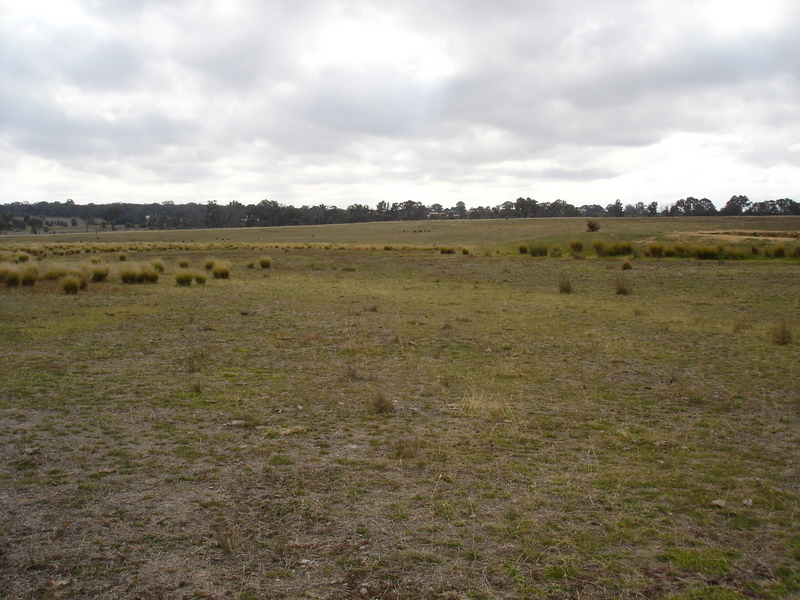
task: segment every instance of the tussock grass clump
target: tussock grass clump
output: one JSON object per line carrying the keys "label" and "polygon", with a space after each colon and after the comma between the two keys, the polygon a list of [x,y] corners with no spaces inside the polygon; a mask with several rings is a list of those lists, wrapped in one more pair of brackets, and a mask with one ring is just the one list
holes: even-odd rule
{"label": "tussock grass clump", "polygon": [[178,262],[179,267],[184,269],[189,267],[189,263],[190,264],[188,259],[180,259]]}
{"label": "tussock grass clump", "polygon": [[122,262],[128,261],[127,260],[127,255],[123,253],[120,253],[118,256],[118,260]]}
{"label": "tussock grass clump", "polygon": [[547,256],[548,252],[548,248],[545,244],[539,243],[531,243],[528,247],[529,254],[534,257],[543,256]]}
{"label": "tussock grass clump", "polygon": [[786,256],[786,248],[782,243],[773,247],[772,252],[773,257],[778,258],[782,258]]}
{"label": "tussock grass clump", "polygon": [[211,271],[213,268],[215,264],[216,260],[212,258],[210,258],[205,260],[203,265],[205,270]]}
{"label": "tussock grass clump", "polygon": [[621,265],[621,269],[624,270],[632,270],[633,266],[630,260],[628,259],[624,259]]}
{"label": "tussock grass clump", "polygon": [[164,273],[166,269],[165,264],[160,260],[155,260],[150,263],[153,268],[160,273]]}
{"label": "tussock grass clump", "polygon": [[157,283],[159,276],[159,272],[150,264],[130,264],[125,267],[120,269],[119,274],[121,281],[126,284],[149,283]]}
{"label": "tussock grass clump", "polygon": [[552,258],[557,258],[561,257],[562,253],[561,247],[558,245],[552,245],[549,250],[549,256]]}
{"label": "tussock grass clump", "polygon": [[39,271],[36,265],[26,265],[19,269],[20,279],[20,284],[25,287],[29,287],[35,285],[39,277]]}
{"label": "tussock grass clump", "polygon": [[570,294],[572,291],[572,287],[570,275],[564,274],[559,275],[558,285],[559,293],[566,294]]}
{"label": "tussock grass clump", "polygon": [[215,261],[211,270],[212,274],[215,279],[229,279],[231,271],[230,266],[226,263],[222,261]]}
{"label": "tussock grass clump", "polygon": [[471,255],[471,252],[469,248],[463,247],[462,246],[461,251],[462,255],[467,256]]}
{"label": "tussock grass clump", "polygon": [[272,264],[272,259],[269,257],[264,256],[266,257],[261,257],[259,260],[259,264],[262,269],[267,269],[271,268]]}
{"label": "tussock grass clump", "polygon": [[582,240],[578,239],[574,239],[569,242],[569,247],[572,253],[581,253],[584,246]]}
{"label": "tussock grass clump", "polygon": [[610,243],[599,239],[593,241],[592,245],[595,252],[598,257],[602,257],[621,256],[629,254],[634,254],[634,250],[631,244],[627,242],[618,242]]}
{"label": "tussock grass clump", "polygon": [[455,248],[451,247],[440,247],[440,253],[443,254],[455,254],[456,252]]}
{"label": "tussock grass clump", "polygon": [[91,280],[94,282],[102,282],[107,280],[109,273],[109,269],[108,265],[104,264],[95,264],[89,269]]}
{"label": "tussock grass clump", "polygon": [[82,280],[77,277],[73,275],[67,275],[61,282],[63,292],[68,295],[71,294],[76,294],[82,287]]}
{"label": "tussock grass clump", "polygon": [[194,273],[185,270],[177,272],[175,275],[176,284],[179,286],[190,286],[194,279]]}
{"label": "tussock grass clump", "polygon": [[628,295],[632,292],[632,287],[630,281],[623,275],[618,275],[615,280],[616,295]]}
{"label": "tussock grass clump", "polygon": [[655,242],[651,242],[647,244],[644,250],[644,255],[651,258],[662,258],[664,255],[664,244]]}
{"label": "tussock grass clump", "polygon": [[30,255],[25,252],[22,252],[16,255],[16,261],[19,263],[24,263],[29,261],[31,257]]}
{"label": "tussock grass clump", "polygon": [[195,282],[199,285],[204,285],[206,282],[206,274],[200,271],[198,271],[194,273],[194,278]]}
{"label": "tussock grass clump", "polygon": [[4,280],[8,287],[18,287],[20,284],[20,275],[19,270],[15,267],[3,267],[0,271],[0,280]]}
{"label": "tussock grass clump", "polygon": [[395,412],[395,408],[394,403],[381,392],[378,392],[369,399],[369,408],[373,414],[390,414]]}
{"label": "tussock grass clump", "polygon": [[790,256],[794,258],[800,258],[800,244],[796,244],[789,253],[789,257]]}
{"label": "tussock grass clump", "polygon": [[785,318],[781,318],[775,323],[771,329],[771,334],[772,342],[777,345],[789,345],[792,341],[792,332],[790,322]]}
{"label": "tussock grass clump", "polygon": [[527,254],[529,250],[528,245],[526,244],[519,244],[518,249],[519,253],[522,254]]}

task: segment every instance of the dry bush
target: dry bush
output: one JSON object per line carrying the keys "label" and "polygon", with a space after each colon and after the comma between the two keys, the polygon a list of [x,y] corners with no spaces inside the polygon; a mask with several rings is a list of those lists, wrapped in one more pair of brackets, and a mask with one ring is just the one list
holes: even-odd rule
{"label": "dry bush", "polygon": [[591,219],[587,221],[587,231],[590,232],[595,232],[600,230],[601,226],[600,227],[600,222],[594,219]]}
{"label": "dry bush", "polygon": [[621,265],[621,269],[624,270],[632,270],[633,266],[630,260],[627,259],[623,260],[623,261]]}
{"label": "dry bush", "polygon": [[272,264],[272,259],[269,257],[264,256],[266,257],[261,257],[259,260],[259,264],[262,269],[267,269],[271,268]]}

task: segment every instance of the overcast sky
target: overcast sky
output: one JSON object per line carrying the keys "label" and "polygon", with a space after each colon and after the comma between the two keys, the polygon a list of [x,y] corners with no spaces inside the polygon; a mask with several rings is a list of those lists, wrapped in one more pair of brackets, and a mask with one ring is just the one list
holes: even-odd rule
{"label": "overcast sky", "polygon": [[797,0],[409,0],[354,1],[322,0],[0,0],[0,202],[74,199],[78,203],[239,201],[247,204],[270,198],[284,204],[375,205],[378,201],[494,205],[523,196],[543,201],[562,199],[576,205],[658,201],[664,205],[688,196],[708,197],[721,207],[735,193],[757,200],[800,197],[800,5]]}

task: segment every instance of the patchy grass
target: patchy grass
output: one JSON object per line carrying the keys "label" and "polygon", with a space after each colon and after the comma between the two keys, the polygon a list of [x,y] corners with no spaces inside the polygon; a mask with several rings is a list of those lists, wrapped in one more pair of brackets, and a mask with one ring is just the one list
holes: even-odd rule
{"label": "patchy grass", "polygon": [[[218,232],[140,232],[148,239],[106,235],[79,248],[132,256],[113,268],[107,282],[66,298],[59,282],[73,267],[76,246],[56,246],[26,263],[61,275],[29,287],[0,288],[0,519],[0,586],[8,597],[569,598],[790,598],[800,587],[800,491],[797,485],[800,345],[772,343],[771,328],[782,319],[797,323],[798,263],[791,257],[724,262],[689,259],[635,260],[635,295],[617,298],[611,285],[621,260],[594,257],[584,220],[550,222],[552,238],[536,219],[521,223],[443,225],[384,226]],[[279,269],[237,269],[235,277],[186,292],[168,277],[146,286],[120,285],[117,269],[158,260],[170,266],[184,259],[202,269],[204,256],[235,266],[280,251]],[[530,238],[563,248],[582,235],[591,255],[585,260],[532,260],[517,251]],[[602,234],[612,243],[670,234],[677,220],[654,219],[631,231],[625,220],[603,220]],[[437,248],[467,243],[480,251],[443,256]],[[561,294],[555,284],[563,275],[578,283],[579,293]],[[378,389],[393,413],[373,409]],[[765,220],[765,231],[789,229]],[[697,242],[668,239],[664,247]]]}

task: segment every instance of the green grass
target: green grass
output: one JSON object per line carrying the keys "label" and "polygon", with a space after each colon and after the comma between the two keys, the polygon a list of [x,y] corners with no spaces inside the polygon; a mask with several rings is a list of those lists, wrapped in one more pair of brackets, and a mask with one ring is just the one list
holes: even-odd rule
{"label": "green grass", "polygon": [[[775,324],[798,322],[798,263],[788,250],[782,259],[749,254],[750,239],[740,241],[751,259],[730,261],[643,257],[633,260],[633,294],[615,295],[621,259],[595,257],[591,241],[678,244],[717,244],[700,230],[753,231],[754,221],[602,220],[598,234],[585,233],[585,220],[517,223],[437,223],[207,232],[121,232],[79,242],[102,256],[128,255],[103,284],[66,298],[58,280],[41,278],[34,287],[0,287],[0,525],[5,543],[0,578],[9,597],[249,597],[363,597],[412,598],[788,598],[800,587],[799,494],[794,478],[800,444],[799,381],[800,345],[772,343]],[[202,265],[208,255],[235,267],[234,276],[187,291],[174,283],[173,271],[150,286],[121,285],[118,271],[132,264]],[[568,245],[577,238],[589,249],[586,260],[535,259],[519,254],[519,244]],[[42,273],[73,270],[76,247],[54,240],[45,257],[33,260]],[[276,257],[271,271],[237,268],[268,253]],[[23,239],[9,235],[0,251],[18,254]],[[793,221],[766,220],[763,231],[785,231]],[[469,254],[441,254],[442,247],[475,249]],[[573,292],[559,294],[563,277]]]}

